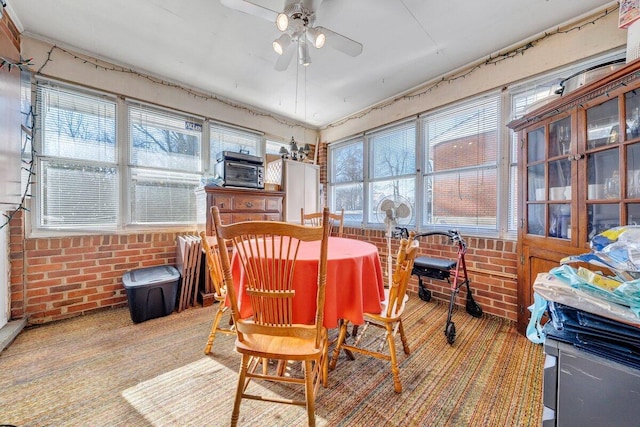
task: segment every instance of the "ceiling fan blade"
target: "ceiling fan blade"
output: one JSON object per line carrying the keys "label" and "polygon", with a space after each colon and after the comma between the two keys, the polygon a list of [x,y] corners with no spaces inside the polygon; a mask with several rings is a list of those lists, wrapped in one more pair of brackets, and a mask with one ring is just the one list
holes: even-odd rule
{"label": "ceiling fan blade", "polygon": [[302,5],[307,9],[313,11],[317,11],[322,3],[324,1],[322,0],[301,0]]}
{"label": "ceiling fan blade", "polygon": [[279,55],[278,59],[275,64],[274,69],[278,71],[283,71],[287,69],[296,50],[296,45],[297,44],[293,43],[288,46],[285,50],[282,55]]}
{"label": "ceiling fan blade", "polygon": [[320,30],[324,33],[326,37],[327,43],[334,48],[346,54],[354,57],[360,55],[364,49],[362,44],[351,39],[326,28],[318,26],[316,29]]}
{"label": "ceiling fan blade", "polygon": [[237,10],[244,13],[262,18],[269,21],[275,22],[278,12],[272,10],[255,4],[245,0],[220,0],[221,4],[231,9]]}

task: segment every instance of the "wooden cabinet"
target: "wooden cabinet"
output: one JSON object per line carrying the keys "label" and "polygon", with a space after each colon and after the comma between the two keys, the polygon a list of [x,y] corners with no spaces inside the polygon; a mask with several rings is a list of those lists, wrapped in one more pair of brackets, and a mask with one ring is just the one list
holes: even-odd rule
{"label": "wooden cabinet", "polygon": [[284,192],[276,192],[261,190],[214,187],[207,187],[197,191],[199,223],[204,224],[207,235],[213,235],[213,224],[210,212],[212,206],[218,206],[221,214],[221,220],[227,224],[240,221],[265,220],[282,221],[282,212]]}
{"label": "wooden cabinet", "polygon": [[518,329],[524,333],[530,315],[527,307],[533,303],[532,286],[537,274],[557,266],[564,256],[588,252],[590,239],[595,235],[612,227],[640,222],[640,89],[640,62],[635,61],[618,70],[559,98],[512,122],[508,126],[518,132],[519,142],[518,165],[518,253],[519,257],[518,284]]}

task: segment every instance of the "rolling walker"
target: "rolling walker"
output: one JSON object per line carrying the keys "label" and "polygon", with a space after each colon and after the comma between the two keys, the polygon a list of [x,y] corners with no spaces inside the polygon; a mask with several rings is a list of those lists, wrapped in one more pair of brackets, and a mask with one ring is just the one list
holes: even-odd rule
{"label": "rolling walker", "polygon": [[[427,302],[431,300],[431,292],[425,286],[422,281],[422,277],[426,277],[439,280],[446,280],[450,285],[451,292],[450,296],[446,326],[444,332],[450,345],[454,343],[456,336],[456,329],[452,317],[456,296],[462,286],[466,286],[467,293],[466,298],[466,311],[472,316],[477,318],[481,317],[483,313],[482,308],[474,301],[470,286],[470,280],[468,276],[465,259],[466,243],[457,231],[453,230],[448,232],[440,231],[426,232],[414,235],[414,239],[418,239],[421,237],[440,235],[447,237],[449,242],[457,246],[457,260],[450,260],[426,257],[422,256],[416,258],[413,267],[412,274],[418,276],[419,286],[418,292],[420,299]],[[449,278],[453,272],[453,282]]]}

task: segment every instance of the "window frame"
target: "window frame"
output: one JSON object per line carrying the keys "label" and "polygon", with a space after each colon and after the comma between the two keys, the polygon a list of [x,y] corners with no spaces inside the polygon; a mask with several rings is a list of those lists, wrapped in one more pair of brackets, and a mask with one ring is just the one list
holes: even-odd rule
{"label": "window frame", "polygon": [[[116,97],[105,93],[91,90],[46,79],[35,79],[32,88],[32,95],[33,103],[37,112],[36,125],[39,130],[35,135],[33,142],[36,148],[34,161],[36,162],[36,177],[31,193],[37,195],[31,206],[35,213],[32,217],[32,229],[48,233],[59,231],[67,231],[81,230],[112,231],[118,228],[119,223],[118,218],[122,202],[118,195],[122,179],[122,175],[118,160],[121,154],[118,142],[119,130],[118,121],[119,107]],[[44,165],[48,163],[64,167],[69,164],[77,167],[116,168],[115,196],[115,213],[116,217],[114,222],[99,225],[61,224],[47,226],[44,222],[44,204],[47,199],[44,195],[45,191],[43,180],[45,174]],[[47,116],[42,109],[49,104],[44,105],[42,98],[45,92],[52,94],[56,92],[68,95],[72,98],[84,98],[88,105],[90,100],[100,103],[113,105],[114,134],[113,160],[97,160],[79,156],[57,155],[50,153],[45,153],[44,147],[46,134],[44,122]]]}
{"label": "window frame", "polygon": [[[395,195],[385,194],[378,200],[374,200],[375,195],[373,189],[377,185],[388,182],[395,181],[413,181],[413,194],[409,195],[399,195],[400,200],[405,200],[412,204],[412,217],[406,227],[415,226],[416,222],[417,206],[416,202],[417,198],[418,182],[417,173],[419,161],[417,146],[418,136],[417,121],[413,118],[382,127],[365,133],[364,137],[367,156],[367,166],[365,176],[365,203],[366,209],[365,224],[370,227],[380,227],[381,223],[379,216],[376,209],[381,200],[387,197],[397,198]],[[413,131],[413,156],[414,160],[413,165],[408,166],[408,171],[397,175],[376,175],[374,169],[376,164],[373,158],[375,150],[374,144],[374,140],[379,137],[388,136],[398,131],[404,132],[410,129]]]}
{"label": "window frame", "polygon": [[[517,169],[517,145],[513,131],[506,128],[506,124],[516,118],[512,106],[514,93],[525,91],[527,86],[547,84],[573,74],[578,70],[583,70],[599,64],[624,57],[624,50],[619,49],[584,60],[535,76],[531,76],[524,80],[508,83],[508,90],[496,90],[479,93],[446,106],[441,106],[421,114],[416,118],[405,119],[416,121],[416,133],[418,141],[425,141],[422,121],[429,115],[462,103],[493,93],[498,93],[498,152],[496,175],[497,179],[496,229],[479,229],[475,227],[455,226],[460,231],[467,234],[516,240],[519,225],[518,220],[517,194],[513,190],[517,190],[517,174],[512,172]],[[422,170],[426,172],[428,163],[421,161],[416,174],[416,214],[417,232],[424,229],[435,230],[440,229],[445,231],[451,226],[427,225],[422,217],[424,199],[423,194],[424,182]],[[335,210],[335,203],[333,199],[335,183],[333,179],[333,158],[332,151],[356,137],[352,136],[328,144],[327,152],[328,190],[328,205]],[[369,180],[368,172],[367,138],[364,137],[364,154],[365,174],[363,188],[364,204],[369,203],[367,191]],[[420,159],[427,159],[425,143],[417,143],[416,156]],[[374,228],[381,228],[365,218],[363,225]],[[365,215],[371,209],[366,204],[363,208]],[[365,131],[362,135],[375,131]]]}
{"label": "window frame", "polygon": [[354,221],[350,219],[349,211],[345,209],[345,214],[344,223],[353,226],[361,226],[368,221],[365,202],[365,198],[368,193],[365,183],[365,178],[368,174],[367,170],[368,166],[367,156],[363,154],[362,177],[358,179],[336,182],[334,165],[337,163],[334,159],[336,149],[342,149],[353,146],[360,145],[363,152],[367,149],[364,135],[360,135],[332,144],[328,150],[327,162],[328,196],[327,195],[328,203],[333,211],[340,209],[335,204],[335,191],[337,187],[345,187],[354,185],[356,186],[360,185],[362,189],[362,198],[363,207],[360,221]]}
{"label": "window frame", "polygon": [[[214,173],[215,162],[210,161],[211,143],[209,128],[213,125],[237,134],[250,135],[255,141],[255,149],[259,156],[264,156],[265,148],[264,134],[255,130],[227,124],[194,114],[123,97],[118,95],[42,77],[38,77],[31,82],[32,103],[37,112],[42,106],[42,101],[38,95],[41,88],[53,88],[73,95],[78,95],[98,100],[107,100],[115,106],[115,149],[114,160],[106,165],[116,169],[118,179],[115,187],[116,217],[115,224],[103,225],[89,225],[73,224],[49,227],[41,225],[43,196],[46,189],[35,178],[32,193],[35,197],[29,201],[32,213],[29,223],[31,236],[74,235],[96,232],[123,233],[133,230],[162,229],[186,229],[196,225],[198,219],[197,212],[183,221],[166,221],[136,222],[134,215],[132,185],[137,176],[153,180],[155,176],[162,176],[163,181],[169,176],[178,186],[185,182],[190,182],[197,188]],[[132,150],[130,134],[131,125],[129,117],[131,107],[140,108],[163,115],[178,117],[198,124],[200,128],[198,147],[199,157],[188,169],[195,168],[195,172],[186,171],[179,168],[136,165],[131,159]],[[85,165],[105,165],[105,162],[97,162],[93,159],[83,159],[79,160],[36,154],[35,174],[42,177],[42,163],[53,159],[62,163],[71,161]],[[41,132],[34,132],[34,144],[40,154],[43,141]],[[38,130],[42,124],[42,115],[35,118]]]}
{"label": "window frame", "polygon": [[[204,175],[203,160],[204,133],[205,121],[200,117],[143,103],[126,101],[126,120],[127,137],[124,143],[127,147],[126,168],[126,185],[122,192],[126,199],[126,227],[155,226],[186,226],[196,223],[197,219],[195,191]],[[193,162],[198,169],[195,173],[188,171],[188,164],[178,169],[175,159],[168,158],[168,165],[152,167],[144,162],[134,162],[134,138],[132,131],[134,124],[131,116],[137,112],[145,117],[145,124],[149,119],[153,130],[176,132],[179,128],[174,123],[184,121],[184,135],[195,137],[197,153]],[[171,195],[171,190],[183,186],[191,186],[192,190],[185,189],[187,199],[192,198],[182,209],[187,210],[192,210],[191,215],[181,221],[176,217],[173,221],[161,220],[153,220],[148,217],[153,215],[153,208],[143,209],[134,202],[139,189],[142,197],[146,196],[143,188],[156,182],[157,191],[167,190]],[[144,218],[139,218],[140,211],[151,212]],[[144,204],[163,203],[158,200],[151,200]]]}
{"label": "window frame", "polygon": [[[501,218],[500,207],[506,194],[500,180],[502,154],[505,149],[504,144],[502,116],[502,98],[499,91],[489,91],[484,93],[458,101],[447,106],[435,109],[427,113],[420,115],[419,122],[422,132],[420,143],[423,150],[422,174],[420,190],[424,191],[426,181],[431,177],[442,177],[456,173],[468,173],[495,170],[495,226],[483,226],[479,224],[445,222],[441,223],[429,222],[423,215],[419,226],[419,230],[426,229],[446,230],[455,229],[468,234],[481,235],[498,235],[501,228]],[[495,158],[491,161],[470,165],[457,167],[436,171],[427,166],[430,159],[430,144],[428,128],[430,121],[436,119],[453,118],[452,113],[470,111],[495,102],[496,104],[495,113]],[[462,140],[465,135],[479,136],[479,134],[465,134],[453,139],[444,140],[441,142]],[[427,201],[422,197],[423,203],[420,207],[420,213],[424,212]]]}
{"label": "window frame", "polygon": [[[344,183],[337,183],[335,179],[334,158],[333,151],[359,138],[363,139],[363,152],[364,176],[362,181],[364,202],[363,213],[363,226],[376,229],[384,228],[376,218],[371,218],[369,213],[373,214],[375,207],[371,206],[370,185],[388,179],[371,177],[371,155],[370,140],[376,133],[412,125],[415,126],[415,152],[416,160],[415,171],[411,174],[399,176],[399,178],[407,178],[411,175],[415,180],[415,192],[413,196],[414,207],[413,220],[409,227],[414,227],[418,232],[426,229],[433,230],[448,230],[453,227],[468,234],[497,236],[506,234],[501,226],[504,216],[501,212],[500,207],[508,197],[508,185],[501,185],[500,173],[505,168],[502,164],[505,158],[504,151],[509,152],[509,148],[506,144],[503,129],[503,108],[504,104],[500,91],[490,91],[462,100],[448,106],[435,109],[427,113],[365,132],[361,137],[351,137],[329,144],[327,160],[328,180],[328,204],[332,210],[337,209],[334,198],[336,186]],[[474,225],[448,224],[426,224],[423,215],[423,206],[425,202],[423,192],[425,177],[434,174],[428,167],[428,148],[426,139],[425,122],[430,117],[464,105],[476,103],[483,98],[497,101],[496,116],[496,159],[490,165],[484,164],[459,170],[483,170],[488,168],[496,171],[496,227],[480,228]]]}

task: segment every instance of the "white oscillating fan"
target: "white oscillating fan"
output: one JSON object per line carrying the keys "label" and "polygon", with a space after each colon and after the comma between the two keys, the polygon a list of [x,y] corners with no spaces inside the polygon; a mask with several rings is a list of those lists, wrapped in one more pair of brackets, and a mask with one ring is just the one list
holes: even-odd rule
{"label": "white oscillating fan", "polygon": [[411,203],[403,197],[399,196],[385,196],[380,201],[376,209],[377,218],[379,223],[384,223],[386,231],[388,257],[387,258],[387,273],[389,281],[391,287],[392,273],[391,239],[394,234],[395,227],[403,227],[410,224],[413,215]]}

